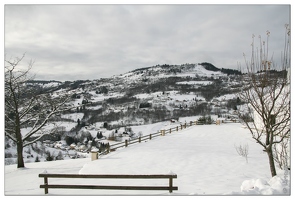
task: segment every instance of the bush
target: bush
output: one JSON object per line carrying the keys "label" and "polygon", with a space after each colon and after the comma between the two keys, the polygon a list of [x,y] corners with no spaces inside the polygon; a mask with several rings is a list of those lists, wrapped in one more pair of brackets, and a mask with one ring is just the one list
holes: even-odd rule
{"label": "bush", "polygon": [[66,136],[65,139],[67,145],[69,146],[74,143],[75,143],[75,139],[74,138],[70,136]]}
{"label": "bush", "polygon": [[241,146],[243,145],[238,146],[234,145],[236,150],[238,154],[239,155],[245,158],[247,163],[248,163],[248,152],[249,154],[248,148],[248,144],[245,145]]}
{"label": "bush", "polygon": [[36,156],[35,161],[36,162],[40,162],[40,160],[38,156]]}
{"label": "bush", "polygon": [[240,116],[240,118],[245,122],[254,122],[253,118],[251,117],[249,113],[247,113]]}
{"label": "bush", "polygon": [[108,124],[109,123],[105,122],[104,121],[103,128],[107,128],[106,129],[108,128]]}
{"label": "bush", "polygon": [[5,161],[5,165],[9,165],[16,164],[17,163],[17,159],[15,158],[6,158]]}
{"label": "bush", "polygon": [[99,151],[100,153],[105,151],[105,150],[110,148],[110,147],[109,143],[98,143],[100,144],[99,147]]}
{"label": "bush", "polygon": [[143,103],[140,103],[139,108],[149,108],[153,105],[147,102]]}
{"label": "bush", "polygon": [[112,133],[109,134],[108,139],[108,140],[115,141],[115,134],[113,130]]}
{"label": "bush", "polygon": [[5,152],[5,158],[13,158],[13,156],[11,152]]}
{"label": "bush", "polygon": [[99,131],[97,133],[97,138],[100,139],[103,137],[102,133],[103,132]]}
{"label": "bush", "polygon": [[199,124],[200,123],[205,124],[212,124],[213,122],[213,118],[212,120],[211,116],[205,117],[207,116],[204,116],[198,119]]}
{"label": "bush", "polygon": [[60,150],[57,156],[56,155],[56,160],[63,160],[63,156],[61,151]]}
{"label": "bush", "polygon": [[75,141],[76,143],[76,141],[81,143],[85,143],[87,141],[92,140],[92,137],[90,132],[88,131],[79,131],[79,132],[74,139]]}
{"label": "bush", "polygon": [[47,151],[45,152],[46,156],[46,161],[53,161],[54,160],[54,156],[51,155],[50,151]]}

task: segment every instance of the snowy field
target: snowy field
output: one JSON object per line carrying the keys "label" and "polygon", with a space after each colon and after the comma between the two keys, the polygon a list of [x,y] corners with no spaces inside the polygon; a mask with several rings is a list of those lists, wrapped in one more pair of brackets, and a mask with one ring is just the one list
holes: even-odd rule
{"label": "snowy field", "polygon": [[[119,149],[94,161],[89,158],[59,161],[32,163],[27,163],[25,169],[17,169],[15,165],[11,165],[5,166],[5,185],[4,190],[5,195],[44,195],[44,189],[40,189],[38,185],[43,184],[43,179],[37,176],[45,170],[49,173],[110,174],[168,174],[173,173],[177,174],[177,179],[174,179],[173,185],[178,186],[178,191],[174,191],[171,194],[167,191],[135,191],[113,190],[82,190],[60,189],[49,189],[49,195],[162,195],[270,195],[286,195],[285,190],[289,193],[290,187],[290,183],[284,185],[284,180],[289,180],[290,174],[284,176],[284,172],[277,168],[278,176],[271,179],[268,163],[267,155],[263,152],[261,147],[252,140],[248,130],[238,123],[229,123],[231,124],[193,126],[181,131],[155,138],[151,140]],[[129,180],[115,181],[111,179],[107,180],[59,179],[49,179],[49,183],[62,184],[82,184],[123,185],[139,185],[143,184],[150,185],[168,185],[168,180],[137,180],[139,179]],[[235,146],[243,145],[248,143],[249,149],[248,162],[236,152]]]}

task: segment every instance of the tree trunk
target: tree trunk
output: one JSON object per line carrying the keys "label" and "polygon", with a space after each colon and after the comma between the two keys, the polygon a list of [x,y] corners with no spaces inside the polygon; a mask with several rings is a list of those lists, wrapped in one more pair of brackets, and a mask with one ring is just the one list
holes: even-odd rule
{"label": "tree trunk", "polygon": [[22,141],[18,141],[17,144],[17,157],[18,155],[17,162],[18,160],[17,164],[17,168],[22,168],[24,167],[23,152],[23,143]]}
{"label": "tree trunk", "polygon": [[21,132],[20,123],[20,119],[18,113],[16,116],[16,122],[15,120],[16,124],[15,130],[17,141],[17,168],[22,168],[26,166],[24,166],[23,153],[23,142]]}
{"label": "tree trunk", "polygon": [[276,176],[277,175],[275,165],[274,159],[273,155],[272,148],[267,148],[266,150],[269,160],[269,165],[272,177]]}

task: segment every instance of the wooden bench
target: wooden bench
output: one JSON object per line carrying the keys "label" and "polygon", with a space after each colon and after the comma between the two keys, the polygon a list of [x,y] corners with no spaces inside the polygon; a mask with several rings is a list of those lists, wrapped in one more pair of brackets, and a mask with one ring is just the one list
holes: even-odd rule
{"label": "wooden bench", "polygon": [[[178,177],[177,176],[176,174],[169,174],[165,175],[161,174],[147,175],[110,175],[78,174],[50,174],[44,173],[39,175],[40,178],[44,178],[44,185],[40,185],[40,188],[44,188],[45,190],[45,194],[48,194],[48,189],[50,188],[71,189],[102,189],[123,190],[169,190],[170,194],[174,190],[178,190],[178,186],[173,186],[173,179]],[[121,186],[101,185],[73,185],[53,184],[49,184],[48,182],[48,178],[82,178],[103,179],[169,179],[169,185],[167,186]]]}

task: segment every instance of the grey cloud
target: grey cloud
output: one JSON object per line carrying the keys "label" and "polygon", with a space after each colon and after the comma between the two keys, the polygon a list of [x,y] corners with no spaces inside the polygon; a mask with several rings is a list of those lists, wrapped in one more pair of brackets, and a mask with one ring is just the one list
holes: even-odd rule
{"label": "grey cloud", "polygon": [[281,51],[284,40],[284,23],[290,23],[290,6],[286,5],[5,5],[5,53],[14,56],[19,56],[25,52],[27,59],[35,59],[37,77],[49,79],[68,80],[83,79],[94,79],[123,73],[137,68],[150,66],[158,64],[180,64],[184,63],[211,62],[219,67],[237,68],[237,62],[243,62],[243,52],[249,53],[252,33],[264,35],[267,29],[271,31],[271,47],[273,51]]}

